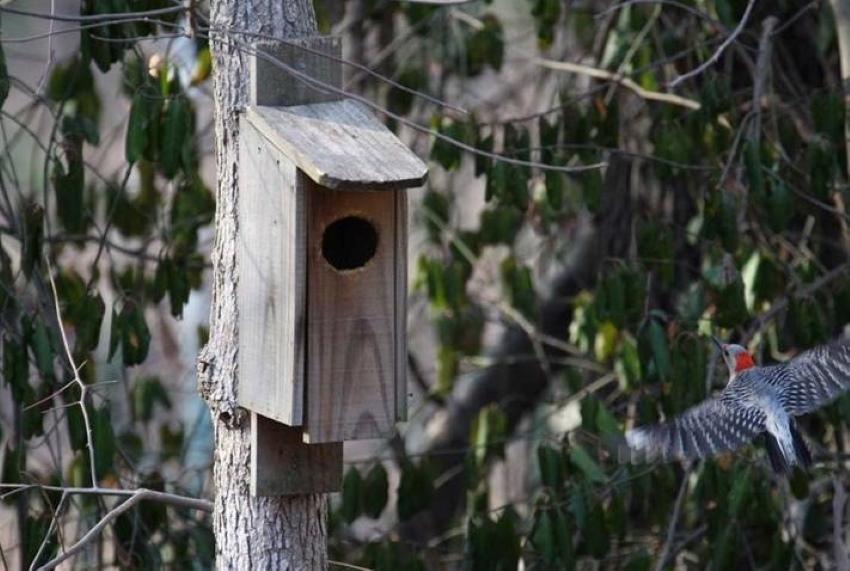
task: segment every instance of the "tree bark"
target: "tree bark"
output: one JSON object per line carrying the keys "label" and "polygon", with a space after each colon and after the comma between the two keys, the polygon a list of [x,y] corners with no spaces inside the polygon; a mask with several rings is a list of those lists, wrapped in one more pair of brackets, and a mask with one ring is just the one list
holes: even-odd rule
{"label": "tree bark", "polygon": [[327,502],[324,494],[276,498],[254,498],[249,493],[250,428],[248,415],[236,403],[239,381],[237,366],[238,314],[236,299],[238,273],[236,248],[239,230],[237,218],[239,169],[238,150],[240,132],[239,113],[248,103],[248,55],[245,48],[254,41],[244,33],[256,33],[288,38],[315,34],[316,20],[310,0],[214,0],[211,7],[211,48],[214,61],[214,78],[217,186],[216,239],[213,254],[213,290],[210,323],[210,339],[198,359],[199,390],[211,409],[216,442],[213,478],[216,493],[213,525],[216,539],[217,568],[224,569],[319,569],[327,567]]}

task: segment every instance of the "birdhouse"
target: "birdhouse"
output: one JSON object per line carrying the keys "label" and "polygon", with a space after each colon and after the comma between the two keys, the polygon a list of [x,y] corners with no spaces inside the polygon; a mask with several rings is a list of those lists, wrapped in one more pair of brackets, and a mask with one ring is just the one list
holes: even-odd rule
{"label": "birdhouse", "polygon": [[[405,189],[422,185],[428,168],[361,103],[303,85],[276,62],[330,85],[340,85],[338,38],[303,39],[297,44],[261,46],[251,64],[252,102],[240,119],[238,281],[240,405],[253,413],[254,455],[271,446],[289,468],[296,457],[307,463],[326,461],[341,473],[341,445],[319,448],[324,444],[386,436],[406,414],[406,318],[407,218]],[[255,479],[276,478],[273,465],[254,457]],[[282,493],[317,491],[314,473],[309,482],[284,486]],[[337,487],[339,478],[329,478],[327,487]]]}

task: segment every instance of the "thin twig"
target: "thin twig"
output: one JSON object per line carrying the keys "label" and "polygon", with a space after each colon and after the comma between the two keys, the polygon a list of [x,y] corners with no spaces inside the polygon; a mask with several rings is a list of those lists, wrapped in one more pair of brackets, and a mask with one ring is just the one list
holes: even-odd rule
{"label": "thin twig", "polygon": [[79,403],[83,418],[89,457],[91,484],[93,487],[97,485],[97,479],[92,430],[85,402],[88,388],[79,376],[79,370],[75,363],[74,358],[67,337],[63,322],[58,294],[53,276],[53,272],[49,258],[46,258],[48,269],[48,276],[51,287],[57,321],[66,355],[73,371],[74,380],[80,388],[81,393]]}
{"label": "thin twig", "polygon": [[664,545],[655,567],[655,571],[661,571],[664,567],[666,561],[670,554],[683,505],[689,483],[688,481],[692,470],[690,465],[685,471],[675,503],[674,508],[668,528]]}
{"label": "thin twig", "polygon": [[719,59],[723,53],[735,40],[743,31],[755,4],[757,0],[749,0],[746,8],[741,20],[735,28],[721,44],[711,57],[696,68],[678,77],[669,83],[669,87],[674,88],[681,84],[681,83],[702,73]]}
{"label": "thin twig", "polygon": [[[608,165],[604,161],[585,165],[567,166],[554,165],[519,159],[483,150],[418,123],[391,111],[359,95],[351,93],[319,80],[283,62],[261,49],[256,48],[242,41],[230,37],[219,40],[224,43],[233,43],[245,53],[254,55],[291,75],[297,80],[305,83],[321,91],[335,94],[358,102],[381,114],[386,116],[419,132],[427,134],[470,153],[508,164],[545,170],[570,173],[583,172],[601,169]],[[230,29],[212,26],[204,30],[211,32],[225,35],[233,33]],[[199,34],[199,37],[209,37],[204,34]]]}
{"label": "thin twig", "polygon": [[[101,533],[106,526],[113,520],[142,501],[150,500],[163,502],[163,496],[168,496],[172,501],[166,502],[176,506],[173,500],[173,495],[146,489],[137,489],[129,498],[112,509],[78,541],[62,554],[39,568],[39,571],[47,571],[56,567],[80,552]],[[180,505],[184,507],[210,512],[211,506],[209,501],[190,498],[181,498]]]}
{"label": "thin twig", "polygon": [[56,14],[52,12],[48,13],[31,11],[5,6],[0,6],[0,13],[7,13],[48,20],[68,22],[116,22],[131,19],[149,18],[153,16],[159,16],[177,13],[185,10],[184,6],[179,6],[134,12],[109,13],[89,15]]}
{"label": "thin twig", "polygon": [[695,110],[701,109],[701,105],[698,101],[674,94],[659,92],[645,89],[631,79],[620,74],[586,65],[569,62],[562,62],[545,59],[537,59],[538,65],[550,69],[586,75],[598,79],[602,79],[614,82],[632,91],[643,99],[671,104]]}
{"label": "thin twig", "polygon": [[845,535],[843,522],[847,496],[844,486],[837,476],[833,476],[832,480],[834,491],[832,506],[833,512],[833,547],[835,564],[837,571],[850,571],[850,561],[845,540]]}

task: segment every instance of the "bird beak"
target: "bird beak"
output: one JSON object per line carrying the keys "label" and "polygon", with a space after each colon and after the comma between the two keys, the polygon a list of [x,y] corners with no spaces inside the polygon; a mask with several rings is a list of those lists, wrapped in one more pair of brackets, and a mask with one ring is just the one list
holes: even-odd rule
{"label": "bird beak", "polygon": [[723,350],[723,343],[720,342],[716,337],[712,336],[711,338],[717,347],[722,353]]}

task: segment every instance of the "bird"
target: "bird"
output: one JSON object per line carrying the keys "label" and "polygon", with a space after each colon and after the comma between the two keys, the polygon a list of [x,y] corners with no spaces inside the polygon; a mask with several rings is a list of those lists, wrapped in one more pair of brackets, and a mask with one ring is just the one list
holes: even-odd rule
{"label": "bird", "polygon": [[788,474],[797,466],[808,468],[811,463],[810,451],[797,426],[795,418],[820,408],[850,389],[850,340],[840,340],[805,351],[787,362],[766,366],[757,366],[752,354],[742,345],[724,343],[712,336],[729,370],[729,381],[720,393],[707,399],[667,422],[633,428],[625,433],[627,461],[679,460],[690,461],[736,450],[749,443],[757,436],[763,434],[771,467],[776,474]]}

